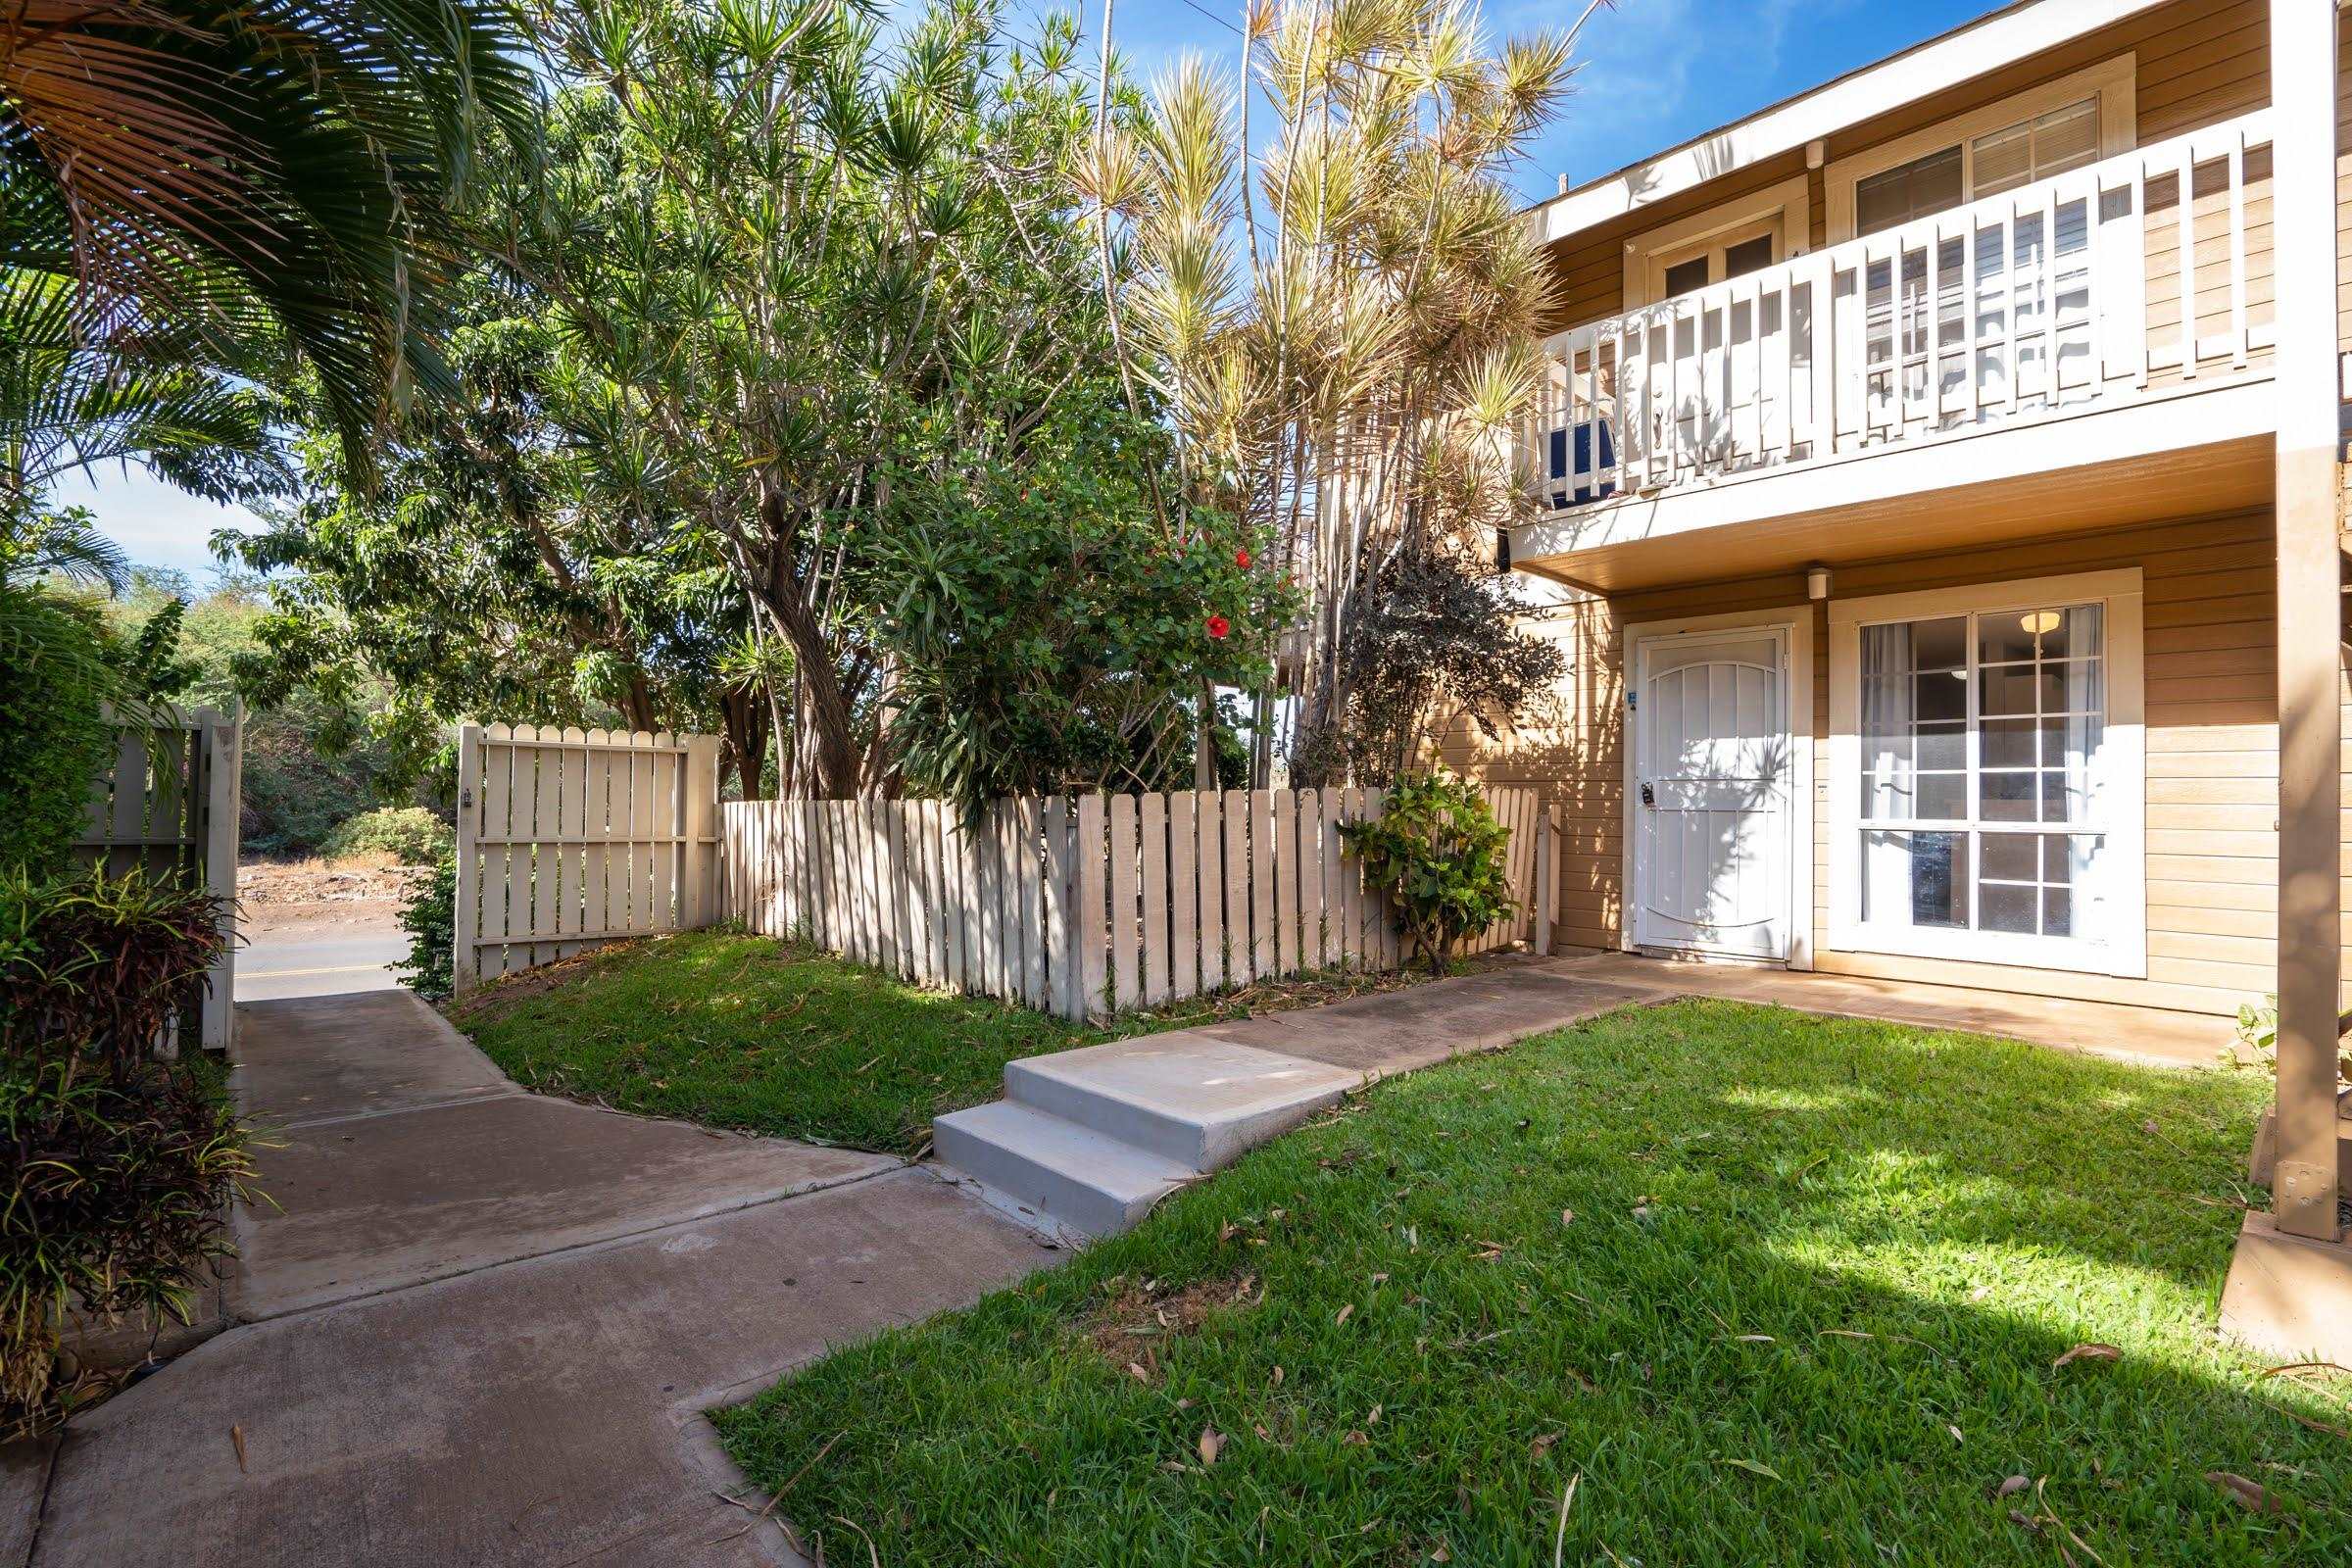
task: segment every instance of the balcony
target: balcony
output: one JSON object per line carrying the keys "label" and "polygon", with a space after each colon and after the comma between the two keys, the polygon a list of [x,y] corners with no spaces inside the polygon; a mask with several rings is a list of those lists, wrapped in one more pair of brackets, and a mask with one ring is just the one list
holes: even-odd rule
{"label": "balcony", "polygon": [[2271,352],[2271,116],[2265,110],[1694,292],[1566,330],[1546,341],[1547,377],[1521,434],[1521,457],[1545,516],[1513,532],[1512,559],[1612,590],[1686,572],[1702,531],[1717,574],[1786,565],[1866,537],[1879,552],[2034,531],[2056,503],[2082,527],[2250,502],[2267,472]]}

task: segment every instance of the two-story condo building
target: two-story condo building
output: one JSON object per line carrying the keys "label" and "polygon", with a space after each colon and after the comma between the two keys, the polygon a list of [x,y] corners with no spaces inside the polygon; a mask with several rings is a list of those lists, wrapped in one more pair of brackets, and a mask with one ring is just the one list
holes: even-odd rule
{"label": "two-story condo building", "polygon": [[2336,1354],[2352,1340],[2352,1258],[2340,1237],[2335,1046],[2342,960],[2342,590],[2338,445],[2352,293],[2338,294],[2340,57],[2335,0],[2027,0],[1533,208],[1558,281],[1548,383],[1522,442],[1541,514],[1502,542],[1510,566],[1557,587],[1542,625],[1571,645],[1563,719],[1496,751],[1457,736],[1455,762],[1497,782],[1542,784],[1563,832],[1554,942],[2210,1013],[2282,998],[2275,1215],[2254,1215],[2230,1290],[2241,1328],[2306,1347],[2313,1311],[2341,1313]]}

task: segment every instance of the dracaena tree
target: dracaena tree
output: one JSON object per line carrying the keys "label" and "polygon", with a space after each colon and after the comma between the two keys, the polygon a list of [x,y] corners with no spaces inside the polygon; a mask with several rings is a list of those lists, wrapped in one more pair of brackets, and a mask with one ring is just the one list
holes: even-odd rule
{"label": "dracaena tree", "polygon": [[[1238,75],[1198,58],[1182,60],[1154,84],[1151,113],[1130,130],[1108,125],[1088,168],[1090,193],[1132,249],[1136,273],[1119,295],[1138,372],[1164,398],[1183,452],[1187,494],[1253,520],[1273,536],[1275,575],[1294,583],[1306,607],[1290,635],[1294,772],[1310,783],[1342,770],[1353,747],[1332,736],[1360,706],[1351,690],[1385,585],[1426,582],[1491,558],[1494,530],[1522,518],[1528,493],[1517,470],[1512,432],[1542,374],[1537,335],[1550,309],[1550,274],[1503,176],[1565,100],[1575,27],[1492,43],[1475,10],[1454,0],[1253,0],[1243,10]],[[1258,779],[1270,764],[1273,693],[1258,697]],[[1252,104],[1275,117],[1259,144],[1250,126]]]}

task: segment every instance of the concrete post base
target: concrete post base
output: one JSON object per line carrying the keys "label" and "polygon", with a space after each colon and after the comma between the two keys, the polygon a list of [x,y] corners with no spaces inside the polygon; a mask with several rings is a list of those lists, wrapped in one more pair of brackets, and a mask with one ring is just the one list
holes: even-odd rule
{"label": "concrete post base", "polygon": [[[2259,1122],[2248,1167],[2249,1179],[2253,1184],[2267,1188],[2272,1184],[2277,1162],[2277,1109],[2273,1106],[2265,1109]],[[2352,1193],[2352,1092],[2338,1097],[2337,1146],[2340,1188]]]}
{"label": "concrete post base", "polygon": [[2352,1366],[2352,1242],[2322,1242],[2278,1231],[2270,1213],[2246,1213],[2225,1289],[2221,1310],[2221,1330],[2258,1351],[2285,1361],[2319,1358]]}

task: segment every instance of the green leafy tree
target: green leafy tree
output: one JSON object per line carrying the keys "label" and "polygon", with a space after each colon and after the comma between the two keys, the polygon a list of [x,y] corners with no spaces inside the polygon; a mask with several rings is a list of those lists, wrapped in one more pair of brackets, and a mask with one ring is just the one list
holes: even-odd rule
{"label": "green leafy tree", "polygon": [[1342,836],[1359,858],[1367,884],[1390,894],[1400,929],[1427,959],[1432,976],[1444,977],[1459,940],[1514,912],[1507,868],[1508,832],[1497,822],[1476,784],[1441,775],[1401,779],[1391,789],[1380,817],[1342,826]]}
{"label": "green leafy tree", "polygon": [[372,690],[386,694],[373,725],[410,772],[440,747],[447,722],[460,717],[678,730],[721,729],[747,795],[759,795],[770,715],[760,650],[742,658],[750,633],[748,606],[671,475],[677,462],[626,416],[593,368],[582,364],[546,303],[481,269],[464,284],[461,318],[448,343],[457,391],[396,422],[379,448],[380,481],[365,490],[346,483],[323,410],[313,408],[294,502],[268,509],[266,529],[218,541],[268,579],[257,646],[236,664],[242,687],[257,703],[281,704],[305,688],[350,704]]}
{"label": "green leafy tree", "polygon": [[[1108,563],[1158,548],[1171,561],[1209,562],[1184,516],[1144,505],[1169,456],[1152,410],[1129,408],[1116,380],[1095,249],[1071,191],[1095,117],[1067,17],[1048,18],[1033,45],[1009,45],[995,3],[940,0],[886,49],[867,8],[835,0],[710,9],[680,0],[600,0],[553,14],[547,33],[557,70],[577,83],[558,97],[544,204],[520,206],[501,252],[560,311],[565,336],[611,408],[610,424],[731,571],[751,610],[751,634],[790,655],[782,789],[837,797],[923,786],[969,797],[1025,771],[1012,747],[1048,735],[1050,771],[1078,780],[1158,775],[1175,712],[1207,684],[1262,680],[1272,628],[1257,600],[1221,601],[1219,576],[1156,573],[1157,603],[1089,604],[1074,618],[998,609],[997,594],[1054,590],[1044,557],[1043,498],[1073,503],[1075,551]],[[1024,683],[1065,680],[1079,712],[1022,699]],[[1215,536],[1245,549],[1246,529],[1219,524]]]}

